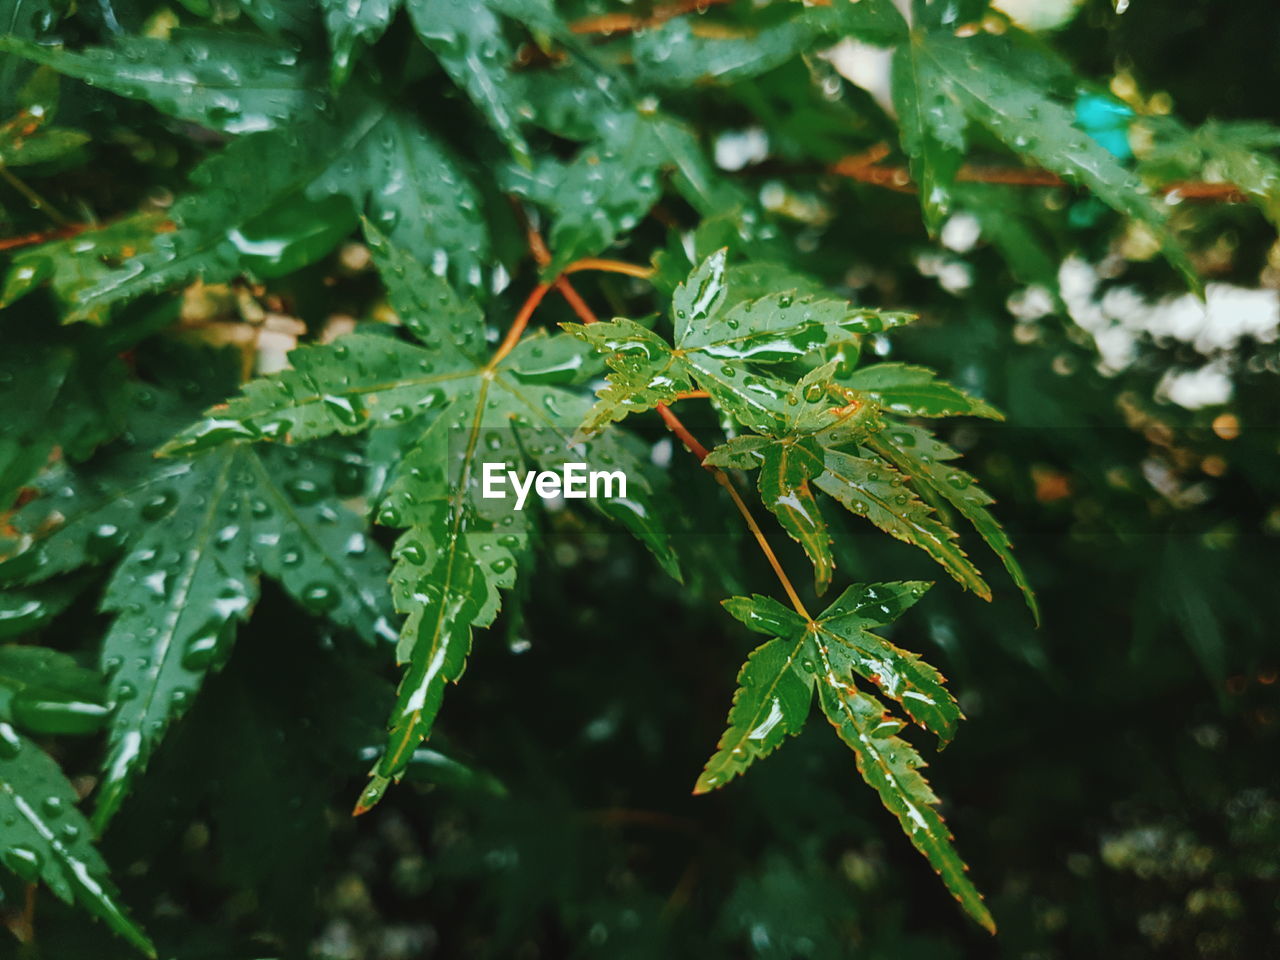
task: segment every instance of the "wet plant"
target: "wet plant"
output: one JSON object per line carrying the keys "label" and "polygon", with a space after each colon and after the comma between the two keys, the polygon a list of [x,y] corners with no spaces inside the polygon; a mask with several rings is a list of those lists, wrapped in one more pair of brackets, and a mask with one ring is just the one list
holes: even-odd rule
{"label": "wet plant", "polygon": [[[0,497],[6,512],[0,542],[0,860],[12,873],[10,928],[39,951],[35,885],[88,911],[142,954],[170,956],[183,936],[126,904],[96,842],[148,794],[152,768],[184,753],[182,727],[206,694],[252,717],[272,706],[216,685],[279,627],[246,636],[277,593],[293,617],[288,688],[329,690],[341,662],[352,723],[319,744],[362,829],[409,779],[502,796],[499,780],[435,747],[468,736],[448,721],[474,647],[506,641],[518,653],[527,609],[566,575],[559,548],[595,536],[635,564],[625,533],[644,551],[643,589],[692,611],[723,607],[725,629],[765,638],[741,663],[723,735],[686,779],[696,795],[727,787],[821,714],[851,754],[853,766],[971,919],[994,934],[996,923],[956,846],[908,729],[946,746],[960,733],[961,702],[920,648],[921,561],[953,587],[992,601],[986,566],[1004,567],[994,592],[1028,624],[1040,622],[1038,597],[979,475],[959,465],[974,437],[946,424],[1005,420],[979,379],[889,357],[899,336],[939,326],[934,293],[858,270],[907,212],[917,245],[971,223],[997,255],[1005,287],[1031,284],[1049,316],[1066,305],[1056,271],[1081,230],[1096,247],[1122,235],[1162,280],[1200,293],[1207,227],[1181,215],[1184,198],[1251,203],[1274,223],[1280,203],[1275,130],[1256,123],[1181,124],[1165,110],[1136,110],[987,3],[735,3],[619,7],[531,0],[185,3],[117,11],[14,4],[0,46],[0,168],[9,189],[0,326]],[[574,471],[626,480],[582,499],[510,501],[484,495],[486,472]],[[838,70],[844,40],[887,53],[890,100],[877,102]],[[272,744],[256,784],[307,751],[296,734]],[[297,954],[311,932],[268,924],[264,937]],[[582,575],[566,606],[610,605]],[[501,697],[531,710],[540,698],[518,682]],[[866,550],[866,533],[919,552]],[[716,655],[726,682],[742,658]],[[626,675],[584,680],[623,689]]]}

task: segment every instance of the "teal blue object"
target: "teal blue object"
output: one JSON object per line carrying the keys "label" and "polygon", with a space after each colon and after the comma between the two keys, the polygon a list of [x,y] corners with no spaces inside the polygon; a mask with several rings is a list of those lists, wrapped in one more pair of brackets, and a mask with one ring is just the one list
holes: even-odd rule
{"label": "teal blue object", "polygon": [[1116,158],[1123,160],[1131,159],[1133,155],[1128,139],[1128,128],[1134,116],[1133,110],[1124,104],[1105,96],[1094,94],[1080,94],[1075,103],[1076,125]]}
{"label": "teal blue object", "polygon": [[1071,205],[1068,210],[1068,222],[1072,228],[1082,229],[1094,226],[1108,214],[1108,207],[1095,197],[1084,197]]}

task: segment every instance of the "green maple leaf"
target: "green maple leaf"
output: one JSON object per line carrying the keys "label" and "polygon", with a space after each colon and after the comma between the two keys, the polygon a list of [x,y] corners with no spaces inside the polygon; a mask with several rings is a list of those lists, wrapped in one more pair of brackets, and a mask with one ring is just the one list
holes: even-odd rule
{"label": "green maple leaf", "polygon": [[958,452],[935,438],[931,432],[920,426],[896,423],[889,417],[886,429],[868,438],[868,447],[911,478],[913,486],[932,503],[949,506],[969,521],[1004,565],[1010,577],[1019,588],[1034,618],[1039,622],[1039,607],[1029,581],[1014,555],[1011,541],[987,508],[995,500],[979,486],[974,477],[952,463],[959,457]]}
{"label": "green maple leaf", "polygon": [[320,4],[330,39],[332,53],[331,80],[335,87],[342,85],[350,75],[355,64],[357,47],[371,45],[379,39],[388,27],[399,4],[399,0],[321,0]]}
{"label": "green maple leaf", "polygon": [[29,482],[56,448],[74,460],[82,460],[119,431],[123,424],[125,392],[122,386],[124,369],[114,354],[123,344],[95,330],[70,335],[19,310],[10,311],[0,328],[7,346],[0,360],[0,397],[8,414],[0,425],[0,510],[9,508],[20,488]]}
{"label": "green maple leaf", "polygon": [[760,471],[757,481],[763,504],[777,516],[784,529],[803,546],[814,565],[818,593],[825,592],[835,564],[830,551],[831,538],[813,492],[815,488],[832,497],[852,513],[863,516],[889,534],[925,550],[961,584],[989,600],[990,589],[955,541],[956,534],[932,515],[933,511],[915,495],[907,478],[882,459],[847,451],[851,445],[868,443],[885,425],[875,398],[842,389],[831,383],[838,364],[833,360],[802,378],[787,396],[785,418],[778,429],[765,437],[755,433],[736,437],[712,451],[705,461],[708,465]]}
{"label": "green maple leaf", "polygon": [[13,37],[0,37],[0,52],[17,55],[117,94],[149,102],[162,112],[229,133],[251,133],[283,126],[297,114],[324,104],[324,97],[316,92],[315,73],[309,61],[299,62],[296,50],[249,34],[180,29],[167,38],[123,37],[115,46],[91,48],[75,52]]}
{"label": "green maple leaf", "polygon": [[[384,586],[388,570],[384,555],[365,535],[365,522],[338,502],[333,488],[335,465],[294,452],[226,446],[186,460],[152,461],[145,444],[79,470],[57,470],[41,479],[42,495],[17,512],[12,522],[22,536],[19,549],[0,566],[0,581],[10,585],[38,584],[88,565],[115,564],[101,607],[115,616],[103,642],[102,663],[114,708],[109,725],[109,746],[94,820],[100,827],[112,817],[172,721],[186,710],[208,671],[226,661],[240,620],[247,618],[257,597],[260,574],[272,577],[305,608],[355,630],[371,642],[396,635]],[[145,392],[136,401],[149,417],[166,399]]]}
{"label": "green maple leaf", "polygon": [[765,596],[736,597],[724,602],[727,610],[750,629],[773,638],[752,653],[741,670],[727,729],[695,785],[695,794],[721,787],[804,728],[816,688],[822,711],[855,755],[859,772],[898,820],[910,840],[929,860],[966,911],[994,933],[994,923],[951,842],[952,837],[935,808],[938,800],[919,771],[924,761],[909,743],[896,735],[905,724],[889,716],[877,698],[855,686],[854,676],[862,677],[899,704],[914,722],[938,735],[941,744],[951,739],[962,714],[937,670],[912,653],[887,642],[872,631],[897,619],[929,588],[927,583],[852,584],[817,619],[809,620]]}
{"label": "green maple leaf", "polygon": [[5,825],[4,851],[0,852],[0,863],[27,882],[42,881],[61,900],[78,903],[147,956],[156,957],[155,946],[119,903],[118,893],[109,879],[107,865],[92,844],[93,830],[76,807],[78,800],[74,787],[64,778],[55,761],[5,722],[0,722],[0,815]]}
{"label": "green maple leaf", "polygon": [[668,402],[696,386],[706,390],[740,424],[761,431],[784,427],[789,413],[786,401],[792,385],[752,368],[796,361],[816,350],[855,340],[860,335],[889,329],[915,319],[909,314],[855,307],[847,302],[784,291],[753,300],[735,300],[726,270],[726,251],[721,250],[701,263],[673,295],[674,346],[633,320],[623,319],[589,325],[569,324],[564,327],[603,353],[611,370],[598,402],[582,425],[583,436],[597,432],[609,423]]}
{"label": "green maple leaf", "polygon": [[716,82],[729,83],[756,76],[780,66],[809,48],[824,32],[825,23],[804,13],[769,7],[736,35],[728,30],[709,36],[700,35],[688,18],[675,18],[653,30],[638,31],[632,43],[632,56],[641,81],[650,86],[684,88],[696,83]]}
{"label": "green maple leaf", "polygon": [[417,424],[377,518],[381,524],[407,528],[397,541],[392,582],[396,607],[407,616],[397,651],[404,670],[385,751],[360,805],[375,803],[390,779],[402,777],[417,745],[431,733],[446,684],[458,680],[470,649],[472,630],[492,624],[503,592],[512,586],[527,542],[527,518],[509,503],[482,497],[481,460],[556,470],[567,462],[584,463],[587,470],[625,472],[628,492],[590,501],[592,506],[636,535],[674,575],[678,569],[640,445],[618,434],[583,444],[572,437],[591,401],[561,384],[573,383],[589,354],[567,336],[527,339],[500,362],[485,361],[483,316],[476,304],[458,298],[449,285],[367,225],[392,304],[419,344],[357,332],[328,346],[299,349],[292,354],[293,369],[249,383],[243,394],[179,435],[163,451],[170,454],[217,450],[230,441],[270,439],[300,441],[337,433],[354,433],[374,425]]}
{"label": "green maple leaf", "polygon": [[[95,671],[81,666],[69,655],[43,647],[8,644],[0,647],[0,718],[33,735],[84,734],[96,732],[104,726],[110,712],[102,679]],[[30,606],[33,592],[6,592],[0,598],[0,605],[16,600]],[[51,592],[47,591],[34,602],[47,604],[52,594],[55,604],[74,595],[71,590]],[[32,624],[28,618],[24,626],[29,629]]]}
{"label": "green maple leaf", "polygon": [[[242,136],[198,166],[190,176],[196,188],[173,203],[169,222],[153,215],[130,217],[101,231],[24,250],[6,276],[2,299],[10,302],[50,277],[58,296],[68,304],[63,320],[102,323],[119,304],[199,278],[209,283],[225,281],[264,260],[260,232],[272,250],[282,242],[277,232],[282,217],[300,209],[305,242],[316,218],[334,215],[323,205],[328,198],[345,197],[377,221],[393,240],[471,289],[480,288],[488,261],[488,227],[481,214],[478,194],[450,151],[416,119],[378,99],[353,90],[330,112],[309,111],[289,127]],[[309,252],[311,260],[336,244],[355,223],[349,214],[325,234],[327,246]]]}
{"label": "green maple leaf", "polygon": [[[503,3],[458,4],[448,0],[407,0],[406,7],[418,35],[456,84],[464,91],[492,128],[507,144],[518,161],[527,166],[531,164],[531,154],[521,129],[531,109],[526,98],[526,78],[510,68],[516,60],[516,51],[505,35],[499,12],[505,12]],[[540,20],[545,27],[547,17],[555,18],[548,4]]]}
{"label": "green maple leaf", "polygon": [[1168,229],[1168,213],[1156,204],[1139,178],[1077,126],[1071,106],[1054,95],[1056,89],[1070,86],[1071,72],[1013,31],[1002,37],[981,33],[961,39],[947,28],[913,30],[909,42],[898,49],[894,62],[895,102],[903,119],[902,136],[920,187],[926,222],[934,228],[950,207],[951,187],[966,145],[965,128],[968,121],[976,121],[1016,153],[1082,187],[1122,215],[1146,225],[1160,241],[1165,257],[1197,291],[1202,285],[1186,253]]}

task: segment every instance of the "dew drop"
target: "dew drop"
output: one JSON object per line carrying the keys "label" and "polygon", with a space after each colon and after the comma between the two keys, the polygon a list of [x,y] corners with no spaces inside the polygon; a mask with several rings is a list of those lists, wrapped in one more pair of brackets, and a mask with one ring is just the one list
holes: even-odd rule
{"label": "dew drop", "polygon": [[39,853],[35,850],[23,845],[15,845],[0,852],[0,861],[22,879],[27,882],[34,882],[39,878],[42,865],[42,859]]}
{"label": "dew drop", "polygon": [[336,589],[331,585],[319,582],[313,582],[304,588],[300,598],[303,605],[313,612],[320,613],[330,611],[340,604],[341,599]]}
{"label": "dew drop", "polygon": [[422,543],[414,540],[410,540],[402,544],[397,551],[397,558],[403,559],[412,564],[420,566],[426,561],[427,556],[425,548]]}

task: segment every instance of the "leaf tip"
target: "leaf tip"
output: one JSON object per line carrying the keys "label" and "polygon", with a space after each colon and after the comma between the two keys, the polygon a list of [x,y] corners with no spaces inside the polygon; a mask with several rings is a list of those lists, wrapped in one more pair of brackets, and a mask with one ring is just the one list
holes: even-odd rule
{"label": "leaf tip", "polygon": [[382,799],[391,782],[391,778],[374,773],[355,804],[352,811],[352,817],[359,817],[371,811]]}

